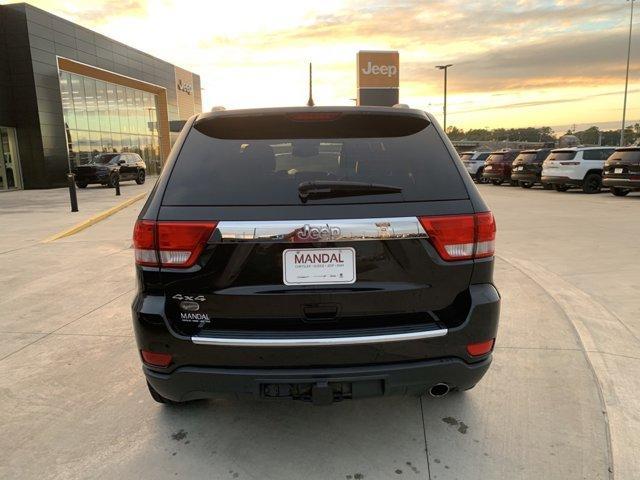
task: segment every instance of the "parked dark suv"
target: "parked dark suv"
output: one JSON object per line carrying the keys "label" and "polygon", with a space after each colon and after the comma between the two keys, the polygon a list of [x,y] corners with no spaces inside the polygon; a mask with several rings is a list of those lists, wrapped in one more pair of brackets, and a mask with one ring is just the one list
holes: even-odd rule
{"label": "parked dark suv", "polygon": [[603,170],[603,185],[609,187],[613,195],[620,196],[624,196],[631,192],[640,190],[640,146],[617,148],[605,162]]}
{"label": "parked dark suv", "polygon": [[515,150],[510,150],[506,149],[504,150],[496,151],[491,153],[485,162],[484,170],[482,175],[485,180],[489,181],[495,185],[500,185],[506,181],[516,185],[511,179],[512,169],[512,163],[521,151]]}
{"label": "parked dark suv", "polygon": [[551,151],[551,149],[533,149],[521,151],[512,164],[511,181],[517,181],[522,188],[531,188],[537,183],[541,183],[545,189],[552,189],[552,185],[541,182],[542,164]]}
{"label": "parked dark suv", "polygon": [[115,186],[116,180],[119,174],[119,181],[133,180],[138,184],[144,184],[146,177],[146,167],[145,163],[139,155],[134,153],[103,153],[95,155],[88,164],[79,165],[73,169],[76,185],[80,188],[85,188],[89,184],[100,184],[111,187]]}
{"label": "parked dark suv", "polygon": [[226,393],[305,400],[319,404],[365,396],[430,393],[440,397],[451,389],[470,390],[488,370],[497,331],[500,297],[493,283],[495,222],[445,134],[430,115],[418,110],[382,107],[308,107],[302,108],[220,111],[201,114],[187,121],[136,224],[134,238],[138,291],[132,307],[136,338],[151,396],[158,402],[168,403],[207,398]]}

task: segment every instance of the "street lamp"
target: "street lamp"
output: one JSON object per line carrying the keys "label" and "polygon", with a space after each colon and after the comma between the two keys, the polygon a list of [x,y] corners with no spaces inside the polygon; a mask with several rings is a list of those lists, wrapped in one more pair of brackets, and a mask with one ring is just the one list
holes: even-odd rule
{"label": "street lamp", "polygon": [[624,136],[626,116],[627,95],[628,89],[629,70],[630,64],[631,43],[632,37],[633,13],[635,0],[626,0],[631,2],[630,24],[627,56],[626,75],[624,97],[623,108],[622,125],[620,139],[620,146],[624,146]]}
{"label": "street lamp", "polygon": [[446,119],[447,113],[447,71],[449,67],[453,66],[452,64],[448,64],[446,65],[439,65],[434,68],[436,68],[440,70],[444,70],[444,105],[443,109],[444,117],[444,130],[446,134],[447,123]]}

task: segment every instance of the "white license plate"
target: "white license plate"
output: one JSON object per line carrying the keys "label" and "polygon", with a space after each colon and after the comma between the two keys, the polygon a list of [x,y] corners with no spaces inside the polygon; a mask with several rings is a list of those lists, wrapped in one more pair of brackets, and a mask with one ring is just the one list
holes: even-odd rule
{"label": "white license plate", "polygon": [[515,171],[520,171],[524,170],[524,167],[523,166],[519,166],[515,168]]}
{"label": "white license plate", "polygon": [[623,168],[615,168],[614,171],[615,174],[619,174],[623,173]]}
{"label": "white license plate", "polygon": [[283,252],[283,281],[285,285],[313,285],[336,284],[353,284],[356,280],[355,250],[351,248],[340,248],[324,249],[308,248],[306,249],[288,249]]}

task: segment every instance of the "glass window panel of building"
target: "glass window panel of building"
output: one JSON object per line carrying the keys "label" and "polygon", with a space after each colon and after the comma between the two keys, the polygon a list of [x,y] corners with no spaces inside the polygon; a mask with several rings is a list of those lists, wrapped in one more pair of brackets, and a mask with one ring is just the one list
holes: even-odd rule
{"label": "glass window panel of building", "polygon": [[139,154],[146,162],[149,174],[158,174],[161,168],[157,127],[157,96],[151,93],[60,70],[60,85],[63,111],[70,162],[74,165],[88,163],[95,155],[105,152],[131,152]]}

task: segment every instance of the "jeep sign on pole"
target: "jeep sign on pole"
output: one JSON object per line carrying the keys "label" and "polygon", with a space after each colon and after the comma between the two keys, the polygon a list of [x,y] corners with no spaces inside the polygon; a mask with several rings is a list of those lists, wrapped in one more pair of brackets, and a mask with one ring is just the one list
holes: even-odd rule
{"label": "jeep sign on pole", "polygon": [[399,52],[395,51],[358,51],[357,57],[358,105],[369,105],[392,106],[399,103]]}

